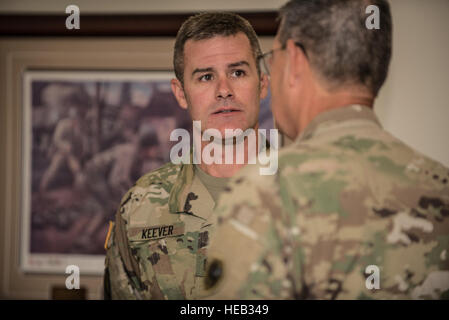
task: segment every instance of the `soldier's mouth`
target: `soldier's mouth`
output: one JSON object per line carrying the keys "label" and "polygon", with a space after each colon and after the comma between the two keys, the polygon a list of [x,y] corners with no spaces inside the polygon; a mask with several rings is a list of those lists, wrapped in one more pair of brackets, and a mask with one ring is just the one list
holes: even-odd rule
{"label": "soldier's mouth", "polygon": [[213,115],[220,114],[227,114],[237,112],[241,112],[241,111],[237,109],[233,109],[231,108],[229,109],[220,109],[212,113]]}

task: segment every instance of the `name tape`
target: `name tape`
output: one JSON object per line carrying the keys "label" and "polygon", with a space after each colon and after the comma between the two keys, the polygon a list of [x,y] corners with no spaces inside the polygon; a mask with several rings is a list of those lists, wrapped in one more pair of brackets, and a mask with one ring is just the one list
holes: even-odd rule
{"label": "name tape", "polygon": [[169,237],[174,237],[179,236],[184,234],[184,222],[178,222],[172,224],[152,226],[132,227],[128,229],[128,236],[130,241],[142,241],[159,239]]}

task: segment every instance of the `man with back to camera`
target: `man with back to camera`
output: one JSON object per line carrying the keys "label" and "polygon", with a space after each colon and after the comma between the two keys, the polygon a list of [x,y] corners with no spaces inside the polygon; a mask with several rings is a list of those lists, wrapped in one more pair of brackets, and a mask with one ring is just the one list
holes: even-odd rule
{"label": "man with back to camera", "polygon": [[[106,241],[107,252],[104,282],[105,298],[120,299],[194,299],[203,295],[206,258],[206,246],[215,225],[213,210],[216,200],[230,179],[245,163],[222,164],[201,162],[197,164],[185,164],[168,164],[143,176],[123,198],[116,216],[115,224],[111,224],[110,231]],[[203,13],[191,17],[184,22],[177,35],[174,52],[174,66],[176,77],[170,84],[180,106],[189,111],[192,120],[201,121],[201,130],[216,129],[224,136],[226,129],[257,129],[260,100],[266,96],[268,84],[267,76],[260,73],[257,58],[261,53],[256,34],[248,21],[233,13]],[[201,141],[202,147],[206,146],[209,142]],[[249,147],[244,139],[245,148]]]}
{"label": "man with back to camera", "polygon": [[[262,56],[271,75],[272,109],[279,128],[296,141],[279,152],[279,167],[276,176],[260,176],[256,168],[246,167],[230,181],[230,192],[224,192],[217,206],[219,222],[210,243],[206,283],[212,298],[265,299],[448,299],[449,292],[449,169],[405,145],[382,128],[373,111],[373,103],[387,75],[391,53],[392,21],[388,2],[384,0],[291,0],[280,11],[280,25],[271,51]],[[369,5],[377,5],[380,13],[380,29],[367,30],[365,8]],[[245,255],[235,255],[235,248],[244,248]]]}

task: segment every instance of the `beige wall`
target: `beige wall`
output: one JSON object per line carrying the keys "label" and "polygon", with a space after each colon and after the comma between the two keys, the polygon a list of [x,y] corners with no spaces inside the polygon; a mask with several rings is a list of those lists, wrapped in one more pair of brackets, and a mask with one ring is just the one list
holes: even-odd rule
{"label": "beige wall", "polygon": [[449,166],[449,37],[449,0],[396,0],[391,2],[394,28],[393,37],[393,55],[389,75],[376,104],[376,111],[385,128],[408,144],[420,151]]}

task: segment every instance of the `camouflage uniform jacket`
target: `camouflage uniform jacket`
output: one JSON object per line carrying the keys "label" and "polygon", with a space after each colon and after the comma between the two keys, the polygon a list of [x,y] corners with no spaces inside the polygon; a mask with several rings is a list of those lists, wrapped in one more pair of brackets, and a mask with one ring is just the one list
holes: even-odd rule
{"label": "camouflage uniform jacket", "polygon": [[120,299],[191,299],[201,296],[204,285],[206,249],[211,229],[214,224],[212,212],[215,204],[209,193],[194,172],[193,164],[168,164],[141,177],[133,188],[128,191],[123,198],[115,219],[115,224],[111,224],[111,232],[106,241],[107,253],[105,263],[105,298]]}
{"label": "camouflage uniform jacket", "polygon": [[[294,143],[279,152],[279,169],[274,176],[260,176],[256,167],[245,167],[229,182],[230,192],[223,192],[217,205],[218,223],[209,247],[206,283],[213,298],[333,299],[392,299],[449,298],[449,169],[415,151],[382,129],[371,109],[363,106],[353,105],[320,114],[307,127]],[[237,248],[245,252],[236,256]]]}

